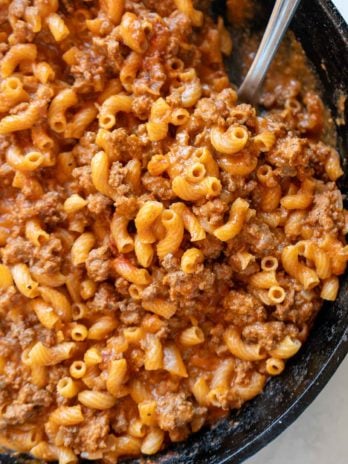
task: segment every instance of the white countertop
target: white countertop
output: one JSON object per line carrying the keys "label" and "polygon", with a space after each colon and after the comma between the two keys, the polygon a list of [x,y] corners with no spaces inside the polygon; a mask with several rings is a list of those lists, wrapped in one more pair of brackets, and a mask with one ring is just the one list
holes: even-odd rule
{"label": "white countertop", "polygon": [[[245,464],[348,464],[348,401],[347,397],[348,387],[348,356],[342,364],[322,392],[299,418],[276,439],[253,457],[247,460]],[[333,0],[343,17],[348,23],[348,0]]]}
{"label": "white countertop", "polygon": [[332,0],[335,5],[342,15],[347,22],[348,22],[348,1],[346,0]]}
{"label": "white countertop", "polygon": [[348,464],[348,403],[347,398],[348,376],[348,358],[347,356],[332,378],[324,389],[314,401],[298,419],[277,438],[253,457],[247,460],[245,464]]}

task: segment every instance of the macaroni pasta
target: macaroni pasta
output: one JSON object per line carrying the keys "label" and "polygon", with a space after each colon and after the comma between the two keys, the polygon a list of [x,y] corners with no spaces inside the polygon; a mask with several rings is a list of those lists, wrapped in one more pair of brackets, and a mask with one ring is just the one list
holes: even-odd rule
{"label": "macaroni pasta", "polygon": [[[313,87],[300,81],[306,64],[301,53],[281,61],[282,76],[269,76],[261,102],[266,110],[259,115],[252,106],[240,103],[224,69],[223,56],[231,54],[233,43],[223,19],[212,20],[207,11],[207,3],[189,0],[119,0],[81,1],[37,0],[33,2],[7,0],[1,3],[0,51],[0,444],[38,459],[73,464],[82,458],[110,464],[131,456],[152,455],[259,394],[269,377],[282,374],[288,359],[297,354],[306,339],[323,300],[334,301],[339,293],[339,276],[345,272],[348,250],[344,240],[348,222],[336,181],[343,173],[338,152],[321,141],[325,111]],[[233,1],[231,15],[238,14],[238,2]]]}

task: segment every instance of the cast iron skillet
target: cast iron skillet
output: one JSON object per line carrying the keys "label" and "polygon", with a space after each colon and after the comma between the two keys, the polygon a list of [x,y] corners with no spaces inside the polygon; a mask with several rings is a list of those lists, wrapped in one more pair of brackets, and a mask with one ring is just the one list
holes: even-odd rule
{"label": "cast iron skillet", "polygon": [[[239,464],[275,438],[301,414],[320,392],[334,373],[348,351],[348,274],[342,278],[340,294],[336,303],[324,305],[307,342],[298,355],[288,363],[284,375],[270,380],[263,393],[238,411],[232,412],[229,418],[222,420],[210,429],[205,429],[190,437],[188,441],[173,446],[156,457],[129,461],[129,464],[223,464],[227,463]],[[348,108],[337,110],[337,102],[341,94],[348,93],[348,28],[330,1],[326,0],[303,0],[292,24],[292,29],[300,40],[322,83],[325,102],[331,109],[334,117],[342,120],[337,126],[338,138],[338,147],[342,156],[348,146],[348,123],[343,123],[348,117]],[[27,458],[0,454],[0,464],[20,464]],[[223,14],[224,1],[215,1],[215,7]],[[343,192],[348,192],[347,177],[340,185]],[[346,177],[348,174],[347,163],[345,163]]]}

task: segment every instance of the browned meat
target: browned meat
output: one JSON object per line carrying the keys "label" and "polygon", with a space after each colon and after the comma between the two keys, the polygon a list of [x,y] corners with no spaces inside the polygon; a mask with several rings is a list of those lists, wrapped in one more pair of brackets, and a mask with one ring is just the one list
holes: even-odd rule
{"label": "browned meat", "polygon": [[61,241],[57,237],[51,236],[47,243],[43,244],[41,247],[37,247],[34,251],[34,256],[35,262],[32,268],[33,271],[41,274],[50,273],[54,273],[59,271],[62,262],[63,254],[63,249]]}
{"label": "browned meat", "polygon": [[53,225],[62,222],[66,219],[66,214],[62,208],[64,200],[61,194],[57,191],[51,191],[44,194],[35,204],[35,208],[39,217],[43,220],[44,223],[51,224]]}
{"label": "browned meat", "polygon": [[243,242],[247,244],[251,252],[263,256],[270,255],[274,254],[278,243],[277,238],[271,231],[269,226],[265,223],[251,220],[250,222],[246,224],[240,236],[238,236],[238,240]]}
{"label": "browned meat", "polygon": [[257,299],[251,295],[243,291],[231,290],[223,300],[224,318],[226,321],[238,326],[243,326],[258,321],[262,321],[266,320],[267,314],[265,309]]}
{"label": "browned meat", "polygon": [[96,53],[95,47],[86,47],[77,53],[76,62],[77,63],[72,65],[70,71],[75,80],[74,87],[81,92],[86,92],[100,88],[100,84],[105,78],[106,69],[105,68],[106,57],[100,53]]}
{"label": "browned meat", "polygon": [[[323,235],[323,233],[331,233],[335,234],[344,227],[345,220],[343,211],[342,210],[342,197],[340,192],[335,189],[333,190],[329,189],[329,190],[316,194],[314,198],[312,210],[309,213],[305,220],[305,224],[309,226],[313,232],[315,237],[319,237]],[[333,183],[329,185],[333,187]]]}
{"label": "browned meat", "polygon": [[168,273],[162,282],[169,286],[169,291],[170,299],[184,305],[194,304],[194,300],[198,298],[204,293],[206,297],[212,298],[215,293],[216,276],[212,271],[206,268],[201,272],[196,274],[185,274],[184,272],[180,271]]}
{"label": "browned meat", "polygon": [[13,44],[20,43],[28,42],[32,42],[34,38],[34,35],[31,29],[29,24],[25,21],[19,20],[17,20],[15,24],[14,29],[12,35],[13,39]]}
{"label": "browned meat", "polygon": [[94,452],[98,449],[107,446],[105,441],[109,433],[110,429],[110,412],[105,412],[103,411],[96,414],[95,411],[91,411],[89,415],[87,415],[88,419],[83,425],[79,427],[78,434],[78,441],[80,446],[82,450],[90,453]]}
{"label": "browned meat", "polygon": [[79,140],[79,144],[75,145],[72,152],[76,161],[79,166],[84,165],[89,165],[94,155],[99,151],[98,147],[95,142],[96,135],[95,132],[87,131]]}
{"label": "browned meat", "polygon": [[273,314],[278,320],[283,321],[289,321],[297,325],[302,328],[306,324],[311,325],[319,309],[320,305],[320,301],[318,297],[313,296],[314,298],[309,302],[307,296],[303,291],[297,291],[292,297],[290,301],[292,304],[288,304],[286,299],[283,304],[277,305],[276,309]]}
{"label": "browned meat", "polygon": [[89,301],[88,306],[94,311],[113,311],[117,310],[119,305],[116,290],[111,284],[106,283],[102,283],[98,288],[96,293],[91,301]]}
{"label": "browned meat", "polygon": [[33,247],[31,243],[20,236],[15,238],[10,237],[7,241],[6,246],[0,250],[1,256],[4,263],[8,265],[12,265],[21,262],[28,263],[32,259],[33,255]]}
{"label": "browned meat", "polygon": [[0,429],[10,425],[20,425],[28,421],[33,419],[38,413],[40,407],[33,404],[34,403],[26,404],[20,404],[12,403],[7,407],[5,412],[2,416],[0,420]]}
{"label": "browned meat", "polygon": [[242,334],[247,342],[254,343],[259,343],[263,347],[268,350],[273,349],[285,336],[289,335],[292,337],[297,338],[299,330],[295,325],[291,324],[286,324],[282,322],[275,321],[273,322],[269,322],[263,323],[257,322],[253,324],[247,326],[243,329]]}
{"label": "browned meat", "polygon": [[120,320],[126,325],[132,326],[139,325],[142,315],[144,312],[141,307],[140,305],[133,301],[127,302],[127,300],[124,304],[123,302],[119,304],[120,314]]}
{"label": "browned meat", "polygon": [[88,202],[87,207],[90,212],[96,215],[98,215],[109,211],[110,207],[112,204],[112,200],[104,195],[100,193],[94,193],[96,194],[92,194],[88,195],[87,200]]}
{"label": "browned meat", "polygon": [[128,422],[125,410],[122,408],[117,408],[116,414],[114,419],[111,425],[111,427],[116,434],[121,434],[126,432],[128,428]]}
{"label": "browned meat", "polygon": [[145,173],[142,178],[142,183],[145,188],[149,191],[153,193],[157,198],[164,201],[176,198],[171,188],[171,183],[169,179],[159,176],[152,176],[148,173]]}
{"label": "browned meat", "polygon": [[201,206],[194,206],[193,211],[202,221],[208,223],[212,227],[216,227],[220,225],[224,222],[224,216],[228,209],[226,203],[219,199],[215,199],[209,201],[205,203]]}
{"label": "browned meat", "polygon": [[111,254],[108,246],[105,245],[99,248],[93,250],[89,254],[86,263],[87,272],[90,278],[97,282],[105,281],[109,277],[110,267],[110,262]]}
{"label": "browned meat", "polygon": [[119,161],[113,163],[110,170],[109,179],[109,185],[120,195],[125,195],[130,192],[131,189],[129,185],[126,180],[127,170]]}
{"label": "browned meat", "polygon": [[59,429],[58,435],[61,439],[60,446],[71,447],[71,448],[78,447],[82,453],[94,453],[99,449],[106,448],[106,439],[110,429],[109,423],[110,419],[110,412],[86,410],[84,413],[85,421],[77,427],[75,426],[61,426]]}
{"label": "browned meat", "polygon": [[166,295],[167,291],[163,284],[160,282],[156,281],[147,286],[144,290],[142,294],[142,299],[145,300],[150,300],[154,298],[159,297]]}
{"label": "browned meat", "polygon": [[130,219],[134,219],[139,208],[138,204],[138,200],[137,197],[133,196],[129,197],[125,196],[120,196],[116,199],[115,204],[116,210],[119,215],[124,216]]}
{"label": "browned meat", "polygon": [[320,97],[312,92],[307,92],[303,100],[306,107],[306,112],[301,119],[298,126],[301,130],[309,134],[315,135],[321,133],[323,128],[324,120],[324,109],[322,101]]}
{"label": "browned meat", "polygon": [[187,401],[184,393],[174,394],[176,393],[168,393],[157,398],[157,411],[159,424],[162,429],[166,431],[170,431],[183,426],[188,422],[190,422],[193,416],[193,406],[191,401]]}
{"label": "browned meat", "polygon": [[92,181],[91,174],[91,168],[88,164],[84,166],[78,167],[73,170],[72,174],[73,176],[76,180],[79,186],[83,191],[87,193],[91,193],[95,192],[95,189]]}
{"label": "browned meat", "polygon": [[15,401],[8,405],[5,411],[0,418],[0,429],[10,425],[20,425],[25,423],[25,422],[34,420],[40,413],[44,409],[49,407],[53,400],[50,394],[44,390],[39,389],[33,385],[27,384],[21,388]]}
{"label": "browned meat", "polygon": [[15,287],[14,286],[10,286],[9,288],[0,290],[0,313],[5,312],[11,309],[12,306],[19,305],[23,300],[23,296],[19,295]]}
{"label": "browned meat", "polygon": [[25,9],[29,5],[29,1],[27,0],[14,0],[9,7],[8,12],[10,14],[17,18],[21,18],[24,17]]}
{"label": "browned meat", "polygon": [[207,258],[211,259],[215,259],[219,257],[219,256],[222,252],[224,247],[222,242],[212,235],[207,235],[206,239],[197,242],[197,247],[200,248],[203,253]]}
{"label": "browned meat", "polygon": [[149,95],[142,95],[140,96],[135,98],[132,103],[132,109],[135,114],[140,120],[147,120],[154,100],[154,97]]}
{"label": "browned meat", "polygon": [[296,167],[303,165],[305,166],[308,165],[308,157],[306,157],[306,153],[308,153],[304,149],[307,143],[306,139],[300,139],[302,138],[288,136],[278,142],[274,149],[269,152],[267,156],[267,161],[277,167],[282,169],[282,174],[292,176],[296,175]]}

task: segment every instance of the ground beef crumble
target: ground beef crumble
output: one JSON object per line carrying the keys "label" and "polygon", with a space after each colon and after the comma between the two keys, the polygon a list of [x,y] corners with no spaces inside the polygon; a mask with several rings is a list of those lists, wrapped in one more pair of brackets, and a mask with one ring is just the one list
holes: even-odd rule
{"label": "ground beef crumble", "polygon": [[223,300],[224,318],[226,321],[238,326],[242,327],[257,321],[265,321],[267,316],[266,310],[260,302],[256,298],[244,291],[231,290]]}
{"label": "ground beef crumble", "polygon": [[27,384],[22,387],[18,393],[16,400],[6,408],[0,419],[0,429],[10,425],[20,425],[26,423],[26,422],[35,420],[42,410],[46,409],[52,404],[53,399],[49,393],[42,389],[39,389],[33,385]]}
{"label": "ground beef crumble", "polygon": [[89,308],[94,311],[116,311],[119,306],[119,299],[118,299],[115,287],[108,283],[103,283],[99,285],[99,286],[97,291],[92,299],[88,303]]}
{"label": "ground beef crumble", "polygon": [[173,430],[184,425],[188,422],[190,422],[193,416],[193,406],[191,402],[186,400],[184,393],[175,394],[173,393],[168,393],[159,397],[157,401],[157,411],[159,423],[160,427],[164,430],[169,431]]}
{"label": "ground beef crumble", "polygon": [[87,272],[90,278],[97,282],[99,282],[107,280],[110,274],[111,253],[109,247],[106,245],[102,246],[102,247],[94,249],[90,252],[86,261],[86,266]]}

